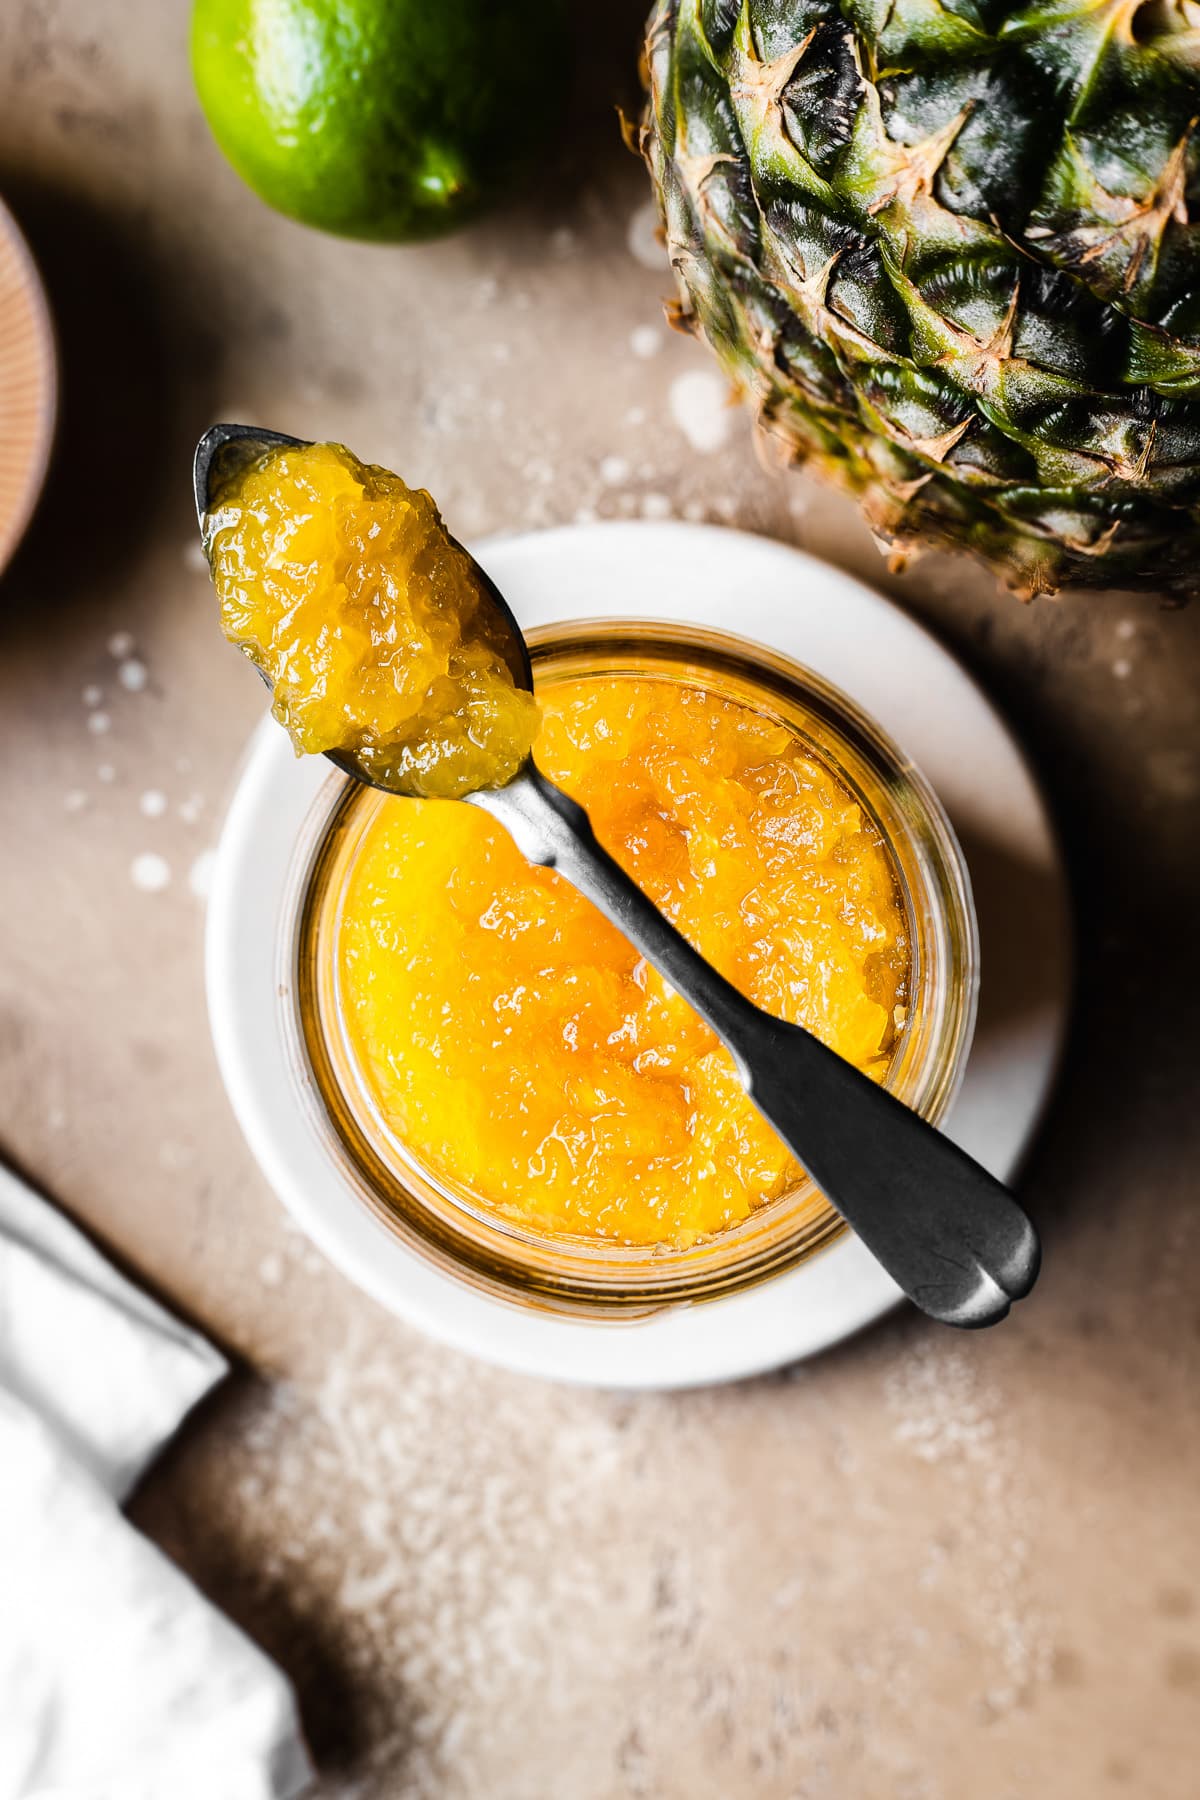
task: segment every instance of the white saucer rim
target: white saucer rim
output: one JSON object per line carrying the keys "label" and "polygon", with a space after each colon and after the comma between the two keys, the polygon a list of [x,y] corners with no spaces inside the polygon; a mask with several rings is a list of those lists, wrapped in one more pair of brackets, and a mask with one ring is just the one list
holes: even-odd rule
{"label": "white saucer rim", "polygon": [[[221,837],[209,906],[205,973],[215,1048],[232,1105],[252,1151],[277,1194],[330,1260],[383,1305],[444,1343],[524,1373],[595,1385],[655,1388],[691,1386],[747,1377],[815,1353],[866,1327],[899,1303],[899,1292],[855,1239],[846,1236],[801,1268],[754,1291],[690,1311],[716,1325],[707,1353],[696,1344],[673,1347],[666,1340],[685,1309],[631,1325],[591,1325],[517,1308],[472,1292],[417,1259],[351,1197],[359,1228],[333,1222],[338,1210],[312,1201],[310,1170],[302,1174],[283,1151],[288,1128],[263,1100],[250,1045],[260,1054],[265,1044],[261,1016],[249,1037],[235,949],[245,923],[248,863],[261,868],[262,827],[282,788],[304,782],[315,796],[323,776],[296,762],[282,733],[266,720],[251,741]],[[477,551],[511,596],[521,581],[519,564],[553,561],[566,545],[575,567],[590,548],[607,558],[633,542],[644,559],[650,537],[670,544],[674,564],[689,538],[707,561],[734,548],[738,562],[772,560],[834,592],[839,603],[902,623],[904,636],[971,692],[1025,777],[1047,853],[1065,899],[1062,862],[1053,825],[1024,754],[978,685],[927,629],[852,575],[790,546],[721,527],[680,522],[613,521],[492,539]],[[1069,999],[1064,995],[1042,1053],[1044,1068],[1036,1105],[1028,1108],[997,1173],[1010,1176],[1023,1161],[1049,1102],[1066,1038]],[[832,1298],[832,1315],[814,1330],[762,1331],[765,1295],[779,1317],[794,1290],[799,1318],[812,1313],[818,1283]],[[623,593],[620,616],[663,617],[662,611],[632,605]],[[759,1325],[739,1344],[734,1312]],[[794,648],[760,632],[758,640],[794,657]],[[397,1250],[409,1264],[404,1282],[396,1283]],[[587,1354],[564,1354],[582,1339],[590,1346]],[[613,1346],[623,1340],[633,1354],[612,1356]],[[457,1304],[469,1292],[472,1306]]]}

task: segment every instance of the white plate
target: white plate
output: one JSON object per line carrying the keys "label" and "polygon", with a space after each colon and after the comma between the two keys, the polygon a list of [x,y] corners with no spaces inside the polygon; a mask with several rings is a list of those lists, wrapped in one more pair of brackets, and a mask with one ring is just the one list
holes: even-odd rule
{"label": "white plate", "polygon": [[[1041,1114],[1059,1061],[1069,999],[1070,931],[1062,864],[1045,808],[1017,744],[980,690],[927,632],[881,596],[835,568],[774,541],[713,527],[670,523],[610,523],[491,541],[478,552],[525,627],[594,616],[671,620],[732,630],[790,656],[842,687],[890,733],[933,782],[964,844],[979,908],[982,977],[978,1028],[964,1082],[946,1129],[1000,1178],[1013,1177]],[[222,1075],[243,1131],[269,1182],[303,1228],[345,1274],[408,1323],[462,1350],[527,1374],[623,1388],[675,1388],[748,1376],[816,1353],[880,1317],[899,1300],[898,1290],[856,1239],[847,1236],[800,1268],[747,1293],[626,1324],[585,1324],[490,1299],[439,1273],[395,1239],[353,1196],[321,1142],[295,1088],[276,985],[283,898],[299,835],[330,772],[322,759],[295,759],[285,734],[268,719],[256,734],[223,830],[207,918],[207,979],[211,1023]]]}

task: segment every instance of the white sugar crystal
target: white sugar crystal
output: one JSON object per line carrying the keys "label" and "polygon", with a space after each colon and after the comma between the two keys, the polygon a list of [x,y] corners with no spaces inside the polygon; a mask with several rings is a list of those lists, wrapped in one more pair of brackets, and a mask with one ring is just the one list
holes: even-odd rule
{"label": "white sugar crystal", "polygon": [[134,858],[130,869],[131,879],[135,887],[146,893],[162,892],[170,883],[170,867],[162,856],[152,852],[144,852]]}

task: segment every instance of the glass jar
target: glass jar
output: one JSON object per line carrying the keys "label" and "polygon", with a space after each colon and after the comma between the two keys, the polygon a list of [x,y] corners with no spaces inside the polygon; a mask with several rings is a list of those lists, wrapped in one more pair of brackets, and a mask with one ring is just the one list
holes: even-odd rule
{"label": "glass jar", "polygon": [[[279,985],[305,1094],[328,1152],[357,1198],[413,1251],[477,1289],[511,1301],[598,1320],[634,1316],[666,1306],[729,1295],[790,1269],[836,1239],[847,1228],[808,1179],[718,1233],[685,1248],[631,1246],[538,1234],[477,1204],[470,1195],[423,1168],[379,1118],[358,1076],[340,1009],[335,948],[339,908],[357,847],[379,806],[396,803],[348,780],[325,788],[297,854],[289,889],[285,979]],[[675,679],[743,703],[789,726],[818,759],[828,765],[875,823],[891,853],[907,917],[912,956],[908,1011],[885,1084],[931,1124],[943,1119],[961,1081],[973,1031],[978,981],[977,931],[966,866],[942,807],[922,776],[870,719],[822,678],[770,650],[707,629],[608,621],[556,625],[528,634],[537,686],[582,676],[628,672]]]}

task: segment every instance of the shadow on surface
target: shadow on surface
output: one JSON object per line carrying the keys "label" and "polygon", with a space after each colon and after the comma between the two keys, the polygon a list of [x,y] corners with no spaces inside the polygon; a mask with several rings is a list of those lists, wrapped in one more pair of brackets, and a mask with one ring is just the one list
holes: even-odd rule
{"label": "shadow on surface", "polygon": [[[394,1734],[396,1714],[403,1714],[403,1695],[397,1700],[394,1681],[382,1697],[368,1672],[351,1670],[337,1638],[337,1607],[331,1604],[326,1611],[296,1604],[299,1585],[291,1576],[269,1581],[263,1574],[262,1546],[252,1543],[256,1508],[250,1501],[226,1510],[227,1525],[235,1519],[245,1529],[242,1537],[216,1531],[203,1500],[195,1504],[189,1470],[210,1471],[230,1428],[231,1409],[245,1411],[261,1403],[265,1384],[252,1375],[237,1371],[190,1416],[184,1433],[167,1449],[140,1484],[128,1509],[130,1520],[180,1566],[203,1593],[281,1667],[295,1688],[304,1736],[323,1774],[334,1775],[349,1769],[378,1738],[381,1705],[392,1723],[396,1765],[403,1765],[404,1753]],[[269,1490],[261,1495],[260,1508],[269,1512],[273,1498]]]}
{"label": "shadow on surface", "polygon": [[[1200,616],[1194,607],[1166,617],[1171,647],[1133,670],[1145,690],[1114,684],[1104,645],[1116,609],[1099,619],[1100,600],[1081,592],[1023,607],[999,590],[982,606],[912,582],[886,591],[945,641],[998,705],[1027,753],[1056,823],[1067,868],[1074,953],[1073,1004],[1059,1078],[1016,1185],[1044,1239],[1044,1268],[1029,1305],[1014,1311],[1013,1329],[1080,1336],[1113,1385],[1145,1379],[1135,1369],[1200,1364],[1200,1245],[1193,1172],[1200,1155],[1200,1117],[1195,1104],[1200,1013],[1200,940],[1190,925],[1200,911],[1200,855],[1195,805],[1154,786],[1154,755],[1186,753],[1200,656]],[[1016,1024],[1040,978],[1024,964],[1022,910],[1047,905],[1037,873],[1003,868],[987,845],[965,846],[980,892],[985,1001],[990,1026]],[[1158,616],[1153,596],[1141,595],[1121,606],[1137,633],[1146,614]],[[913,1318],[913,1331],[937,1331]],[[1144,627],[1151,645],[1158,625]]]}
{"label": "shadow on surface", "polygon": [[979,928],[981,984],[976,1043],[1069,1006],[1072,981],[1072,941],[1069,894],[1050,870],[1027,863],[999,845],[961,830],[958,834],[970,874]]}
{"label": "shadow on surface", "polygon": [[636,118],[645,100],[639,73],[639,57],[650,0],[610,0],[603,6],[573,9],[574,64],[564,114],[537,177],[518,184],[510,200],[473,228],[485,244],[489,236],[509,248],[516,240],[523,256],[534,260],[546,254],[543,236],[548,226],[572,226],[595,206],[597,194],[607,199],[616,191],[649,200],[651,189],[643,167],[622,141],[619,112]]}
{"label": "shadow on surface", "polygon": [[644,96],[638,69],[645,24],[650,10],[647,0],[608,0],[604,7],[575,9],[575,70],[569,106],[569,123],[565,135],[572,154],[582,161],[591,153],[623,153],[616,115],[617,106],[632,116],[641,110]]}

